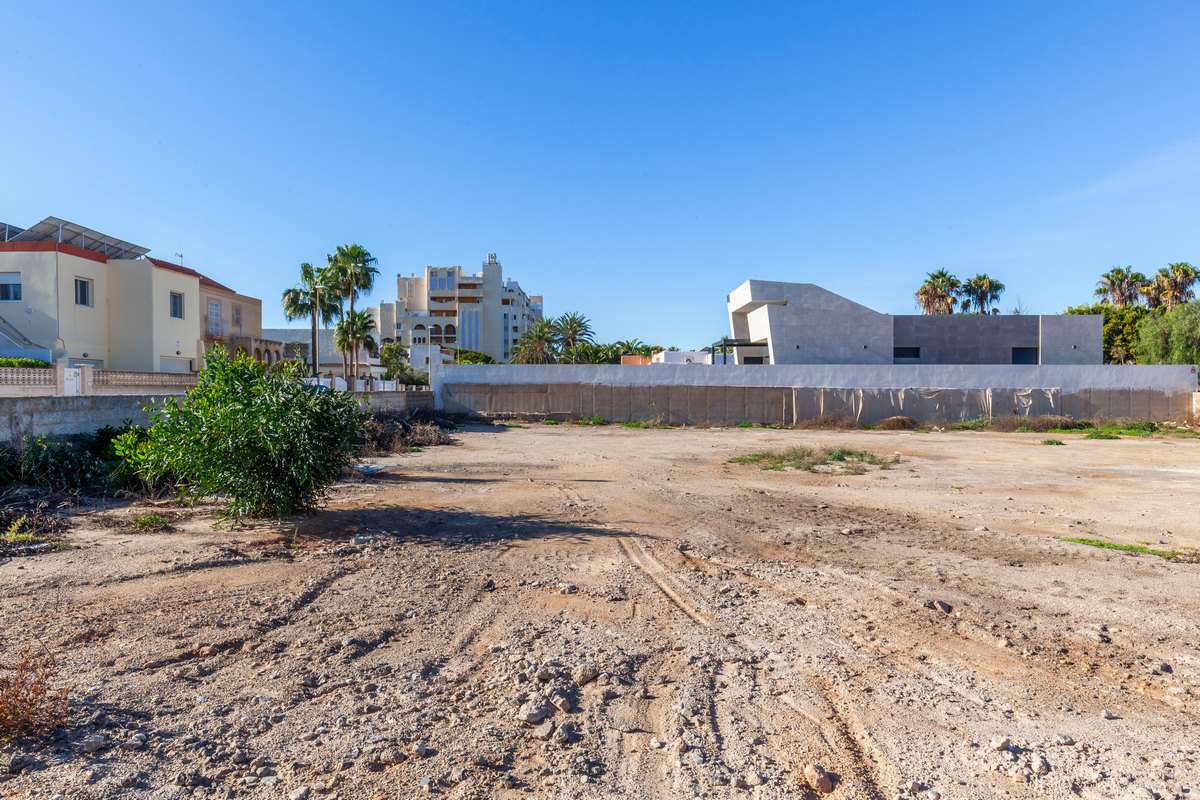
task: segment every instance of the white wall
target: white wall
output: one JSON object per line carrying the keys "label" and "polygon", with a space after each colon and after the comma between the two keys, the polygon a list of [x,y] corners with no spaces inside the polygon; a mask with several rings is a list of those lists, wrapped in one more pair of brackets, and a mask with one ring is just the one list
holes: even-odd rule
{"label": "white wall", "polygon": [[925,388],[1058,388],[1065,394],[1084,390],[1131,389],[1151,389],[1171,395],[1197,391],[1196,366],[1112,365],[937,365],[915,366],[891,365],[796,365],[710,366],[662,364],[650,366],[592,365],[467,365],[451,364],[431,369],[431,386],[439,398],[442,384],[590,384],[628,386],[748,386],[886,389]]}

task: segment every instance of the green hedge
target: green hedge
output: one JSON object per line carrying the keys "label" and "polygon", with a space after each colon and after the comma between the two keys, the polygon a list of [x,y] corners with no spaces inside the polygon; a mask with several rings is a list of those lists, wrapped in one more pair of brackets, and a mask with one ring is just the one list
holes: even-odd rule
{"label": "green hedge", "polygon": [[36,359],[22,358],[0,358],[0,367],[19,368],[47,368],[51,366],[48,362]]}

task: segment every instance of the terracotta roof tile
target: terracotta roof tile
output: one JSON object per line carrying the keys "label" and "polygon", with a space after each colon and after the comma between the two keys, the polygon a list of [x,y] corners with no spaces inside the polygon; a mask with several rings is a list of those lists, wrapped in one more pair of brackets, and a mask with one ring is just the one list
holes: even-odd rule
{"label": "terracotta roof tile", "polygon": [[190,268],[171,262],[147,256],[147,259],[156,266],[163,269],[198,278],[201,285],[229,292],[233,294],[238,294],[235,290],[208,277]]}

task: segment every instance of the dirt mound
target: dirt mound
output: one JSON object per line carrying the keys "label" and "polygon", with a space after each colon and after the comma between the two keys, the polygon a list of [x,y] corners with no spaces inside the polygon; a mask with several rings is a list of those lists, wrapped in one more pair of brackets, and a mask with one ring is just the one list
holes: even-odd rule
{"label": "dirt mound", "polygon": [[879,422],[877,428],[884,430],[915,430],[918,425],[917,420],[911,417],[903,416],[893,416],[884,419]]}

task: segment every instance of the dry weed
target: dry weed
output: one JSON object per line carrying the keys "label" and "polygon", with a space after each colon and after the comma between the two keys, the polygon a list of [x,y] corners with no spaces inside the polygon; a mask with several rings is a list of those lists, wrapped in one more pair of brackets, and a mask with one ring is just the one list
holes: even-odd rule
{"label": "dry weed", "polygon": [[0,662],[0,741],[9,742],[43,734],[61,723],[67,714],[69,689],[53,687],[58,671],[58,665],[52,654],[44,649],[38,650],[26,645],[15,662]]}
{"label": "dry weed", "polygon": [[893,416],[881,420],[877,425],[878,428],[884,430],[915,430],[918,426],[918,421],[912,417],[902,416]]}

